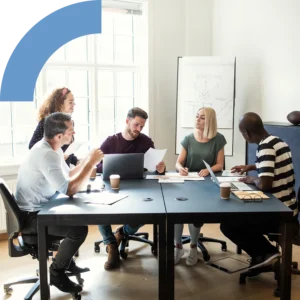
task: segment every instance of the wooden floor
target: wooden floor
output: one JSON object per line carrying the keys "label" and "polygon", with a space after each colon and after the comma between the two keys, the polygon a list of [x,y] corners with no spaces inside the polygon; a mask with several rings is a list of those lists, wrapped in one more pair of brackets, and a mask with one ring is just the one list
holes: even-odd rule
{"label": "wooden floor", "polygon": [[[97,226],[91,226],[86,241],[80,250],[80,255],[77,260],[78,265],[91,268],[91,272],[84,274],[85,284],[82,294],[82,300],[121,300],[151,300],[158,299],[157,294],[158,276],[157,259],[151,254],[150,247],[136,242],[130,242],[128,260],[123,260],[120,269],[112,271],[105,271],[103,266],[107,256],[102,245],[100,254],[94,252],[94,241],[100,238]],[[185,246],[186,254],[175,268],[175,299],[179,300],[196,299],[214,300],[221,299],[236,300],[240,299],[255,300],[277,299],[272,295],[276,284],[271,273],[261,275],[248,280],[246,285],[239,285],[239,272],[230,275],[205,264],[199,251],[198,256],[199,260],[197,265],[193,267],[186,267],[185,260],[188,250],[188,245]],[[37,261],[28,256],[17,258],[9,258],[6,241],[1,241],[0,246],[0,282],[2,286],[5,281],[34,275],[38,266]],[[228,252],[222,252],[220,246],[210,243],[206,243],[212,261],[227,257],[235,258],[246,262],[248,257],[244,254],[240,255],[235,254],[235,246],[227,240]],[[21,300],[29,289],[31,284],[15,286],[12,295],[1,294],[0,299],[14,299]],[[207,236],[225,239],[219,230],[219,225],[204,225],[202,232]],[[292,282],[292,299],[300,299],[300,276],[293,275]],[[54,287],[50,287],[51,299],[62,300],[71,299],[70,295],[61,292]],[[293,259],[300,263],[300,247],[293,247]],[[152,226],[148,225],[143,227],[140,231],[148,231],[152,237]],[[33,299],[40,299],[39,292]],[[184,230],[187,234],[187,225]]]}

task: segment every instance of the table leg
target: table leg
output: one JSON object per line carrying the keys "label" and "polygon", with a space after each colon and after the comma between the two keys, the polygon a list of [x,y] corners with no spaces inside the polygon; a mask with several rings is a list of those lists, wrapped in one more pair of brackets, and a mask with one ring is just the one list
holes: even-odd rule
{"label": "table leg", "polygon": [[47,231],[45,226],[38,223],[38,243],[39,263],[39,267],[40,287],[40,299],[42,300],[46,300],[50,299],[50,295],[47,274],[48,276],[47,267],[47,251],[46,239]]}
{"label": "table leg", "polygon": [[174,298],[175,293],[174,290],[174,224],[168,221],[167,222],[167,255],[167,268],[166,272],[167,276],[167,291],[168,291],[166,299],[171,300],[175,299]]}
{"label": "table leg", "polygon": [[292,223],[285,223],[281,225],[280,230],[281,235],[282,257],[282,262],[280,270],[280,299],[283,300],[290,300],[291,298],[291,274],[292,252]]}
{"label": "table leg", "polygon": [[158,269],[159,267],[159,272],[158,293],[158,299],[160,300],[164,300],[169,298],[166,297],[167,293],[167,288],[166,281],[167,283],[166,272],[166,220],[162,220],[158,225],[158,246],[159,264]]}

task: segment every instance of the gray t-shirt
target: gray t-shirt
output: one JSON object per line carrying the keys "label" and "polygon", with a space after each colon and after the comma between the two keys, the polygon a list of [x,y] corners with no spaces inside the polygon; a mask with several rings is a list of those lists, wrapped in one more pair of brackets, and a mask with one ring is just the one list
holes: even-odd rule
{"label": "gray t-shirt", "polygon": [[185,137],[181,143],[183,147],[187,152],[187,156],[186,161],[184,167],[188,168],[190,172],[198,172],[203,169],[206,169],[205,164],[204,166],[203,159],[211,166],[215,165],[216,163],[218,152],[224,147],[227,142],[223,135],[219,133],[212,139],[205,143],[199,142],[196,140],[193,133],[191,133]]}
{"label": "gray t-shirt", "polygon": [[21,210],[30,211],[36,211],[40,210],[43,204],[47,203],[56,192],[66,194],[68,187],[70,170],[64,159],[63,150],[60,148],[55,152],[48,142],[43,139],[35,144],[33,148],[29,152],[28,156],[24,162],[20,167],[18,175],[16,190],[16,200]]}

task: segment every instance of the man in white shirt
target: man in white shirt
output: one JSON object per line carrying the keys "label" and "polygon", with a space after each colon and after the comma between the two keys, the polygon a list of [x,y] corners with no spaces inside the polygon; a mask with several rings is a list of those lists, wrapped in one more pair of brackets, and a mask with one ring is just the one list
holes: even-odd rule
{"label": "man in white shirt", "polygon": [[[31,149],[27,158],[21,166],[19,172],[17,181],[16,198],[24,219],[24,224],[22,232],[28,234],[37,234],[37,214],[44,204],[48,202],[57,192],[71,196],[78,192],[83,182],[88,180],[93,168],[103,159],[103,152],[99,149],[92,150],[88,157],[84,159],[81,163],[71,170],[69,168],[65,162],[61,147],[66,144],[70,144],[75,133],[70,115],[58,112],[50,115],[45,119],[44,134],[44,138]],[[55,286],[63,292],[74,293],[79,293],[83,288],[69,279],[65,273],[66,270],[80,272],[80,268],[76,266],[72,258],[86,238],[88,231],[88,226],[67,227],[65,226],[48,226],[48,234],[64,238],[59,247],[57,254],[50,267],[50,284]]]}

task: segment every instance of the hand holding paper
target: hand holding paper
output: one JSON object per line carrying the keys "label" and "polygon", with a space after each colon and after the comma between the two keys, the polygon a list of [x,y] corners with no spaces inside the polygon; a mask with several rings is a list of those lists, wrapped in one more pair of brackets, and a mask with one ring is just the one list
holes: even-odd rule
{"label": "hand holding paper", "polygon": [[167,149],[160,150],[158,149],[149,148],[149,150],[145,153],[144,158],[144,168],[145,168],[149,171],[155,171],[158,164],[163,161],[163,159],[167,150]]}

